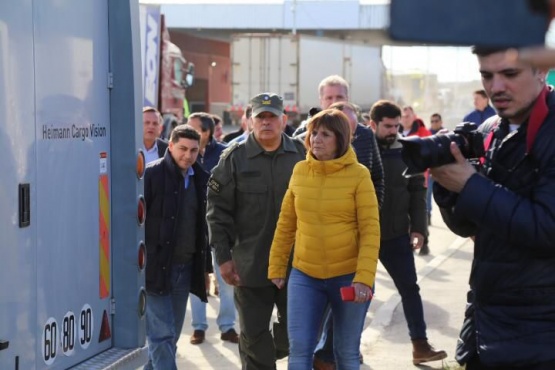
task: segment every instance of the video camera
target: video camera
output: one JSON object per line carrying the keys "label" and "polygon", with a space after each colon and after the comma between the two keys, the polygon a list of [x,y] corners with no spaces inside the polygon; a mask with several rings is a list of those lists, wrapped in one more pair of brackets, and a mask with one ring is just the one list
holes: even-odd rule
{"label": "video camera", "polygon": [[482,133],[477,131],[478,126],[474,123],[468,122],[464,122],[457,125],[453,133],[443,134],[438,134],[431,136],[422,138],[417,136],[407,137],[399,139],[403,146],[402,151],[402,159],[408,167],[404,174],[408,176],[424,172],[429,168],[436,167],[454,162],[455,160],[450,151],[450,143],[455,142],[461,151],[464,157],[477,164],[480,158],[485,155],[483,137]]}

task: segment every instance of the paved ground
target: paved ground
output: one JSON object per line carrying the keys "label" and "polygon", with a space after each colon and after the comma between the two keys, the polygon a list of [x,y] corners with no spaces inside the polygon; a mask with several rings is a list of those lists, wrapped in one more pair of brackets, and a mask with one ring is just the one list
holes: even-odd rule
{"label": "paved ground", "polygon": [[[448,361],[432,363],[419,368],[430,369],[456,368],[452,359],[459,328],[461,324],[466,294],[468,275],[472,254],[472,242],[459,238],[450,232],[441,221],[436,209],[432,223],[430,241],[431,254],[425,257],[415,256],[428,331],[428,337],[435,346],[448,352]],[[392,282],[384,269],[380,264],[376,280],[376,295],[369,310],[362,338],[361,350],[365,357],[365,363],[360,369],[416,369],[412,364],[412,349],[399,297]],[[210,296],[208,309],[209,325],[206,342],[196,346],[189,344],[189,338],[192,333],[190,322],[190,312],[187,311],[186,321],[178,347],[178,369],[241,369],[237,346],[220,340],[215,320],[218,307],[218,298]],[[288,367],[285,359],[278,362],[277,370],[283,370]]]}

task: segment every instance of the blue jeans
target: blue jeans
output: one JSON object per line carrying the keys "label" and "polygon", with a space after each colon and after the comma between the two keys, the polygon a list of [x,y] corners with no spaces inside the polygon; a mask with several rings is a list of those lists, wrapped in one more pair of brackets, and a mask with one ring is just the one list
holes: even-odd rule
{"label": "blue jeans", "polygon": [[315,279],[294,268],[293,267],[288,282],[288,327],[290,347],[288,370],[312,370],[313,353],[318,340],[318,336],[326,308],[329,304],[333,321],[334,338],[333,342],[334,352],[337,363],[337,368],[343,370],[356,370],[360,369],[359,356],[360,339],[364,324],[369,302],[361,304],[341,301],[340,288],[344,286],[351,286],[354,274],[344,275],[328,279]]}
{"label": "blue jeans", "polygon": [[[411,340],[418,339],[427,339],[426,332],[426,325],[424,320],[423,307],[418,285],[413,252],[409,235],[405,235],[397,238],[381,242],[379,259],[382,263],[391,277],[402,299],[403,308],[408,327]],[[319,358],[327,362],[334,363],[334,346],[333,337],[334,335],[331,323],[331,317],[326,317],[323,322],[322,335],[319,343],[316,348],[315,355]]]}
{"label": "blue jeans", "polygon": [[149,358],[149,362],[145,365],[144,370],[177,370],[175,359],[177,347],[176,345],[182,330],[190,288],[192,271],[192,262],[181,265],[173,265],[171,273],[171,293],[165,296],[147,293],[146,318],[146,331],[148,342]]}
{"label": "blue jeans", "polygon": [[[322,322],[322,326],[321,330],[320,339],[315,349],[315,356],[324,361],[331,363],[335,363],[333,340],[333,319],[329,305],[327,306],[325,313],[324,318]],[[371,291],[375,292],[374,286]]]}
{"label": "blue jeans", "polygon": [[385,241],[381,240],[380,254],[379,259],[391,277],[402,299],[402,304],[409,331],[409,335],[412,340],[419,339],[427,339],[426,334],[426,325],[424,320],[423,307],[418,285],[414,257],[409,235],[405,235],[397,238]]}
{"label": "blue jeans", "polygon": [[[219,310],[216,322],[221,332],[225,333],[231,329],[234,329],[236,317],[233,294],[233,287],[227,284],[223,279],[220,272],[219,267],[215,263],[214,270],[219,288],[219,293],[220,303]],[[191,306],[192,326],[194,330],[199,330],[206,331],[208,327],[206,315],[206,310],[207,304],[203,302],[196,296],[192,294],[190,301]],[[216,261],[213,250],[213,261]]]}

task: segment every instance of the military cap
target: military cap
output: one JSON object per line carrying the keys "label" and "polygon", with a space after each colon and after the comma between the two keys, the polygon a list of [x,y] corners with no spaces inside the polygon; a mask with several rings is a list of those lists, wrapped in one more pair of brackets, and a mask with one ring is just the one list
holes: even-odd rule
{"label": "military cap", "polygon": [[252,111],[252,116],[255,117],[259,114],[263,112],[268,112],[272,113],[277,116],[281,115],[283,112],[283,99],[279,95],[272,93],[263,93],[257,95],[251,99]]}

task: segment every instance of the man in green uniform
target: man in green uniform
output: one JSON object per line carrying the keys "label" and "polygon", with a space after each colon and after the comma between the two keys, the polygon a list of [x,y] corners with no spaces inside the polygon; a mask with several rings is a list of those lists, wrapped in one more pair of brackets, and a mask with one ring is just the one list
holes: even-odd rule
{"label": "man in green uniform", "polygon": [[[306,157],[303,143],[290,138],[282,133],[286,122],[283,115],[283,99],[276,94],[264,93],[252,98],[253,131],[244,142],[233,145],[222,153],[219,163],[214,169],[209,183],[207,220],[209,224],[210,243],[214,246],[216,259],[222,276],[227,283],[234,286],[234,298],[240,321],[241,328],[239,348],[243,370],[275,370],[275,360],[288,355],[288,343],[286,335],[286,290],[277,288],[267,277],[269,253],[283,198],[295,164]],[[274,325],[274,337],[269,328],[274,305],[278,310],[279,325]]]}

